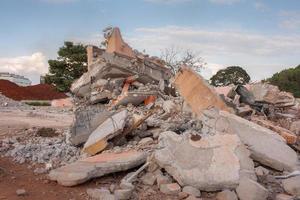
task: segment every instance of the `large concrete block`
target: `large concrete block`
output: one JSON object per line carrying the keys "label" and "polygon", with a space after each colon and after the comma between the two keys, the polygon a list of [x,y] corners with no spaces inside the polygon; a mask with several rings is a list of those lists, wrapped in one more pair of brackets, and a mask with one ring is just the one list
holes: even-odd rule
{"label": "large concrete block", "polygon": [[122,132],[127,118],[127,110],[123,110],[115,114],[108,118],[93,131],[84,145],[83,151],[89,154],[90,155],[94,155],[99,152],[103,150],[107,145],[107,140],[108,140],[114,137]]}
{"label": "large concrete block", "polygon": [[201,115],[202,111],[211,107],[215,107],[222,110],[231,111],[226,105],[216,92],[213,87],[210,86],[201,76],[191,69],[187,67],[183,67],[176,75],[175,79],[173,83],[180,94],[185,100],[191,108],[196,115]]}
{"label": "large concrete block", "polygon": [[159,166],[163,168],[182,186],[192,186],[205,191],[215,191],[225,189],[232,189],[236,188],[241,177],[252,177],[256,178],[254,171],[254,166],[252,161],[249,157],[250,154],[241,142],[238,136],[233,134],[213,135],[204,136],[199,140],[195,141],[187,135],[178,135],[173,132],[163,132],[159,138],[159,147],[155,152],[154,157]]}
{"label": "large concrete block", "polygon": [[240,183],[236,190],[238,196],[240,200],[266,200],[268,196],[268,190],[258,183],[252,180],[246,178],[242,178],[244,179],[241,179]]}
{"label": "large concrete block", "polygon": [[142,164],[146,161],[147,155],[146,153],[133,150],[125,152],[119,153],[104,153],[91,157],[76,162],[51,171],[49,175],[50,180],[56,181],[60,184],[64,186],[72,186],[80,184],[85,182],[93,178],[104,176],[104,175],[116,172],[123,171],[136,167]]}
{"label": "large concrete block", "polygon": [[93,106],[89,106],[83,107],[75,111],[75,115],[72,126],[71,127],[71,134],[69,139],[72,144],[77,145],[81,144],[87,141],[88,138],[93,131],[108,118],[113,114],[113,113],[105,109],[106,108],[102,105],[91,105]]}
{"label": "large concrete block", "polygon": [[203,126],[203,132],[211,133],[218,132],[230,133],[238,135],[243,143],[247,146],[251,153],[251,158],[265,165],[275,169],[280,170],[292,171],[299,168],[299,164],[296,152],[286,144],[286,142],[281,136],[274,132],[268,129],[242,118],[230,113],[223,111],[218,111],[215,109],[211,109],[205,111],[202,117]]}

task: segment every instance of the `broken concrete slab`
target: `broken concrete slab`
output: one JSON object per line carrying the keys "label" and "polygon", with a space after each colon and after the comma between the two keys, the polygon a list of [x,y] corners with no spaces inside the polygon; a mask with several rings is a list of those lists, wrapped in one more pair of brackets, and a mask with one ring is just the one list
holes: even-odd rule
{"label": "broken concrete slab", "polygon": [[244,176],[256,178],[254,171],[254,165],[252,161],[249,157],[250,154],[241,142],[238,136],[233,134],[213,135],[204,136],[195,142],[189,135],[182,136],[170,131],[162,133],[159,138],[159,147],[154,154],[154,158],[160,167],[165,169],[181,186],[192,186],[205,191],[215,191],[228,188],[235,189],[239,183],[240,178]]}
{"label": "broken concrete slab", "polygon": [[211,109],[205,111],[202,116],[203,130],[201,130],[205,133],[214,133],[219,132],[230,133],[238,135],[242,142],[247,146],[251,153],[251,158],[261,163],[274,169],[281,170],[292,171],[298,169],[299,163],[296,152],[286,144],[285,140],[280,136],[276,133],[268,129],[242,118],[230,113],[223,111],[219,111],[215,109]]}
{"label": "broken concrete slab", "polygon": [[127,110],[123,110],[113,115],[107,119],[94,130],[89,137],[87,141],[84,145],[83,151],[89,154],[90,155],[94,155],[99,152],[103,150],[107,145],[107,140],[108,140],[121,133],[122,132],[125,125],[126,120],[127,116]]}
{"label": "broken concrete slab", "polygon": [[115,200],[115,199],[114,195],[111,194],[109,190],[105,189],[95,189],[97,188],[93,189],[89,188],[86,192],[87,192],[88,196],[94,200]]}
{"label": "broken concrete slab", "polygon": [[284,128],[277,126],[273,125],[272,122],[256,118],[257,117],[253,117],[252,116],[251,121],[255,122],[255,123],[267,128],[277,133],[285,139],[288,144],[295,144],[297,141],[297,136],[292,132]]}
{"label": "broken concrete slab", "polygon": [[282,182],[284,189],[287,193],[292,194],[290,195],[300,196],[300,176],[294,176],[296,177],[287,178],[289,179],[284,179]]}
{"label": "broken concrete slab", "polygon": [[222,110],[231,111],[224,102],[215,91],[201,76],[191,69],[187,67],[182,67],[176,75],[173,83],[175,87],[191,108],[196,115],[201,115],[202,111],[213,106]]}
{"label": "broken concrete slab", "polygon": [[237,196],[234,191],[227,190],[223,190],[223,191],[218,193],[216,197],[216,200],[238,200]]}
{"label": "broken concrete slab", "polygon": [[136,167],[146,162],[147,154],[143,152],[139,152],[134,150],[129,151],[120,153],[104,153],[91,157],[81,160],[76,162],[51,171],[49,175],[50,180],[56,181],[60,184],[64,186],[74,186],[85,182],[93,178],[104,176],[104,175],[116,172],[123,171]]}
{"label": "broken concrete slab", "polygon": [[88,106],[82,107],[76,110],[75,113],[74,119],[71,128],[69,141],[74,145],[79,145],[87,141],[88,138],[93,131],[102,123],[114,113],[109,111],[102,105],[92,105]]}
{"label": "broken concrete slab", "polygon": [[164,184],[160,185],[160,191],[165,194],[172,195],[176,195],[181,191],[181,187],[176,183],[172,183],[168,184]]}
{"label": "broken concrete slab", "polygon": [[246,178],[242,178],[244,179],[241,179],[240,183],[236,190],[238,196],[240,200],[266,200],[268,196],[268,190],[258,183],[252,180]]}

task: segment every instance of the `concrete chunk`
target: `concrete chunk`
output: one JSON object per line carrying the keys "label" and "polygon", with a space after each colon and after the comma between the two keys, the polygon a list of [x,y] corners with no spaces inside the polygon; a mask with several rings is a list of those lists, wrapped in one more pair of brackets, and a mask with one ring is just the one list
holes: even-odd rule
{"label": "concrete chunk", "polygon": [[274,169],[279,170],[293,171],[298,169],[299,164],[296,152],[286,144],[285,140],[280,136],[276,133],[268,129],[242,118],[224,111],[218,111],[214,109],[204,111],[202,118],[203,124],[203,132],[207,133],[222,132],[226,133],[230,132],[230,133],[238,135],[241,141],[247,146],[251,153],[251,158],[261,163]]}
{"label": "concrete chunk", "polygon": [[286,179],[282,181],[283,186],[286,192],[292,195],[299,196],[300,196],[300,176],[297,176],[293,177]]}
{"label": "concrete chunk", "polygon": [[237,196],[234,191],[227,190],[223,190],[223,191],[218,193],[216,197],[216,200],[238,200]]}
{"label": "concrete chunk", "polygon": [[187,67],[182,67],[178,73],[177,73],[174,81],[174,85],[181,95],[189,105],[195,114],[200,115],[202,111],[212,106],[213,106],[222,110],[231,111],[224,102],[214,90],[201,76],[191,69]]}
{"label": "concrete chunk", "polygon": [[240,183],[236,190],[238,196],[240,200],[266,200],[268,196],[268,190],[266,190],[263,186],[252,180],[245,178],[243,178],[240,182]]}
{"label": "concrete chunk", "polygon": [[104,175],[116,172],[123,171],[136,167],[142,164],[146,161],[147,155],[146,153],[133,150],[125,152],[119,153],[104,153],[91,157],[76,162],[51,171],[49,175],[50,180],[56,181],[60,184],[64,186],[72,186],[80,184],[85,182],[93,178],[100,177]]}
{"label": "concrete chunk", "polygon": [[88,138],[93,131],[108,118],[113,114],[113,113],[105,109],[106,108],[102,105],[94,105],[90,106],[87,106],[83,108],[81,108],[75,111],[75,115],[71,128],[71,134],[69,139],[72,144],[75,145],[79,145],[87,141]]}
{"label": "concrete chunk", "polygon": [[239,183],[240,177],[247,172],[256,178],[254,171],[254,167],[253,163],[249,157],[249,153],[240,141],[237,135],[228,134],[208,136],[210,135],[204,136],[198,141],[194,141],[187,135],[182,136],[172,132],[163,132],[159,138],[159,148],[155,151],[154,158],[160,167],[165,169],[181,186],[192,186],[205,191],[215,191],[230,188],[235,189]]}
{"label": "concrete chunk", "polygon": [[125,121],[127,117],[127,110],[122,110],[124,111],[119,112],[107,119],[92,132],[84,146],[83,151],[91,155],[94,155],[99,152],[103,150],[107,145],[107,140],[112,138],[117,135],[121,133],[125,125]]}

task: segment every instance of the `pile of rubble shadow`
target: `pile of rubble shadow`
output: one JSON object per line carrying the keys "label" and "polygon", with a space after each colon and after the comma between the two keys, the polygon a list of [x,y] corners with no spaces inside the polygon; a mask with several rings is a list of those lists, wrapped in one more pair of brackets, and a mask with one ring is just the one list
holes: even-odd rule
{"label": "pile of rubble shadow", "polygon": [[[93,199],[117,200],[138,199],[135,192],[144,186],[155,188],[174,199],[260,200],[270,199],[283,200],[296,199],[300,197],[300,167],[298,158],[300,125],[300,104],[290,93],[282,92],[275,86],[265,83],[260,83],[244,86],[240,85],[214,89],[202,77],[187,66],[182,66],[175,76],[157,57],[150,57],[134,50],[124,42],[118,28],[112,28],[105,31],[106,49],[102,49],[92,46],[88,46],[88,71],[72,85],[72,92],[76,97],[76,106],[75,117],[68,140],[82,151],[79,160],[50,171],[49,178],[64,186],[75,186],[96,178],[113,173],[130,170],[131,172],[121,180],[119,185],[112,188],[96,188],[87,190],[87,194]],[[154,189],[149,195],[156,195]]]}

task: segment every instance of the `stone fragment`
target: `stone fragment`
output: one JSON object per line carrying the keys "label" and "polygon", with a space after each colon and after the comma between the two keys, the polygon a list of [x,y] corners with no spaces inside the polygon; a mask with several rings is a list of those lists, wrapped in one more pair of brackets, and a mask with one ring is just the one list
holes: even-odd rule
{"label": "stone fragment", "polygon": [[104,106],[100,104],[101,105],[96,105],[86,106],[75,111],[75,115],[72,126],[71,127],[71,132],[69,140],[74,145],[79,145],[87,141],[88,138],[93,131],[108,118],[112,115],[112,113],[104,108]]}
{"label": "stone fragment", "polygon": [[159,147],[154,154],[154,158],[160,167],[165,169],[181,186],[192,186],[201,190],[208,191],[215,191],[230,188],[235,189],[239,183],[240,178],[243,176],[247,176],[256,178],[254,171],[254,165],[252,161],[249,157],[249,152],[240,141],[238,136],[230,134],[216,135],[207,135],[196,141],[192,140],[189,135],[177,135],[176,133],[168,131],[161,134],[159,138]]}
{"label": "stone fragment", "polygon": [[289,195],[283,194],[277,194],[275,200],[294,200],[294,197]]}
{"label": "stone fragment", "polygon": [[185,199],[190,195],[184,192],[180,192],[178,195],[178,199],[180,200]]}
{"label": "stone fragment", "polygon": [[296,152],[286,144],[285,140],[280,136],[272,131],[247,120],[230,113],[223,111],[218,111],[215,109],[205,110],[202,117],[203,127],[203,133],[212,133],[217,132],[230,133],[238,135],[241,141],[247,146],[251,153],[251,158],[265,165],[277,170],[284,171],[292,171],[298,169],[299,163]]}
{"label": "stone fragment", "polygon": [[19,196],[25,196],[27,193],[25,189],[18,189],[17,191],[16,189],[16,194]]}
{"label": "stone fragment", "polygon": [[300,120],[292,122],[290,129],[290,130],[296,134],[296,135],[300,136]]}
{"label": "stone fragment", "polygon": [[141,139],[138,144],[142,146],[148,145],[152,143],[153,143],[153,139],[150,137],[146,137],[142,139]]}
{"label": "stone fragment", "polygon": [[146,153],[133,150],[128,151],[120,153],[104,153],[91,157],[81,160],[77,161],[74,163],[52,170],[49,175],[50,180],[56,181],[60,184],[66,186],[72,186],[80,184],[85,182],[90,179],[103,176],[104,175],[116,172],[123,171],[136,167],[142,164],[146,161],[147,155]]}
{"label": "stone fragment", "polygon": [[122,189],[132,189],[133,190],[135,188],[133,184],[124,180],[121,180],[120,187]]}
{"label": "stone fragment", "polygon": [[193,196],[190,196],[184,200],[202,200],[202,198],[198,198]]}
{"label": "stone fragment", "polygon": [[87,189],[87,191],[86,191],[89,197],[94,200],[115,200],[115,199],[114,195],[111,194],[109,190],[105,189],[89,189],[91,188]]}
{"label": "stone fragment", "polygon": [[241,179],[240,183],[236,190],[238,196],[240,200],[266,200],[268,196],[268,190],[258,183],[252,180],[246,178],[242,178],[244,179]]}
{"label": "stone fragment", "polygon": [[152,173],[146,173],[141,179],[143,184],[146,185],[150,185],[150,186],[154,185],[154,184],[156,180],[156,176]]}
{"label": "stone fragment", "polygon": [[255,172],[257,176],[264,176],[269,174],[269,170],[261,166],[259,166],[255,168]]}
{"label": "stone fragment", "polygon": [[289,194],[297,196],[300,196],[300,176],[296,176],[294,177],[288,178],[283,180],[282,183],[285,191]]}
{"label": "stone fragment", "polygon": [[116,199],[117,200],[127,200],[131,198],[133,190],[129,189],[117,189],[119,190],[115,190],[114,194]]}
{"label": "stone fragment", "polygon": [[218,193],[216,197],[216,200],[238,200],[237,196],[234,191],[227,190],[223,190],[223,191]]}
{"label": "stone fragment", "polygon": [[201,115],[202,111],[212,106],[213,106],[222,110],[231,111],[224,102],[210,85],[197,73],[188,67],[182,67],[177,73],[175,77],[174,84],[176,88],[191,108],[196,115]]}
{"label": "stone fragment", "polygon": [[201,194],[200,190],[191,186],[185,186],[184,188],[183,186],[182,192],[184,192],[188,194],[196,197],[200,197],[201,195]]}
{"label": "stone fragment", "polygon": [[156,179],[158,187],[160,187],[160,185],[165,184],[171,183],[172,181],[170,177],[162,175],[163,174],[158,174],[157,176],[156,174]]}
{"label": "stone fragment", "polygon": [[180,190],[181,192],[181,187],[176,183],[172,183],[168,184],[164,184],[160,185],[160,191],[165,194],[171,195],[175,195],[179,194]]}
{"label": "stone fragment", "polygon": [[169,100],[165,101],[164,101],[162,105],[163,106],[163,110],[167,113],[171,113],[177,111],[178,109],[176,105],[173,101]]}
{"label": "stone fragment", "polygon": [[94,155],[99,152],[103,150],[107,145],[107,140],[112,138],[121,133],[125,125],[125,121],[127,117],[127,110],[124,110],[117,113],[107,119],[92,132],[87,141],[84,145],[83,151],[89,154],[90,155]]}

